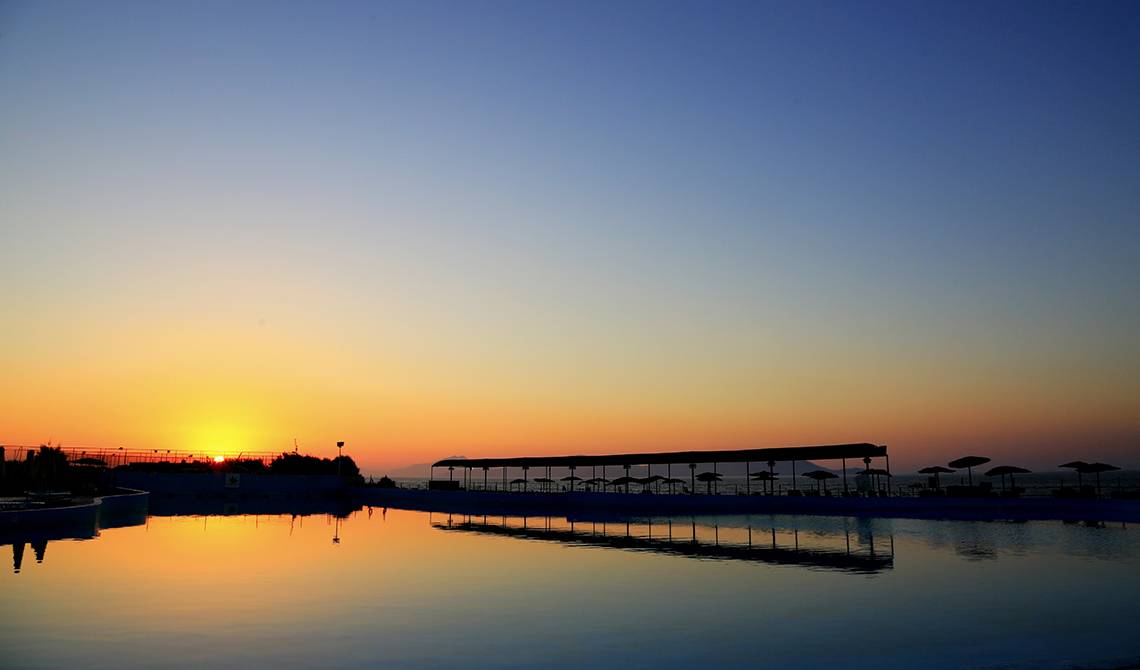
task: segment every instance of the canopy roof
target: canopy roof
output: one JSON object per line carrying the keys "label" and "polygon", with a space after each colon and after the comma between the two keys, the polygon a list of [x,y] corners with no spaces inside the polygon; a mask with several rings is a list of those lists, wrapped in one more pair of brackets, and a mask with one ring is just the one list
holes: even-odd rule
{"label": "canopy roof", "polygon": [[715,463],[762,462],[774,461],[853,459],[886,456],[887,446],[868,443],[847,444],[734,450],[694,451],[592,455],[546,456],[471,459],[459,458],[444,459],[435,463],[431,467],[567,467]]}

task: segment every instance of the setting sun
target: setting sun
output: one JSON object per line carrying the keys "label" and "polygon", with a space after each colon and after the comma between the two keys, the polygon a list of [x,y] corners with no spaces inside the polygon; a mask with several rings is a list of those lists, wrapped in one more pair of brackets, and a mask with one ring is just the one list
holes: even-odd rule
{"label": "setting sun", "polygon": [[225,461],[226,460],[224,456],[218,455],[213,458],[214,463],[221,463]]}

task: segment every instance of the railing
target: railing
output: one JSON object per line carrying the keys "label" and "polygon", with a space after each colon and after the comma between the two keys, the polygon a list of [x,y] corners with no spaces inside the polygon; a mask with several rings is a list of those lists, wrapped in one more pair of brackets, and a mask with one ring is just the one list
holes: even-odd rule
{"label": "railing", "polygon": [[[187,450],[107,448],[75,446],[59,446],[69,463],[79,465],[104,465],[112,467],[134,463],[213,463],[216,455],[200,451],[196,452]],[[40,451],[41,446],[11,445],[3,445],[2,458],[9,462],[26,460],[29,454]],[[225,460],[259,461],[268,466],[276,457],[280,456],[280,452],[242,452],[237,455],[225,455]]]}

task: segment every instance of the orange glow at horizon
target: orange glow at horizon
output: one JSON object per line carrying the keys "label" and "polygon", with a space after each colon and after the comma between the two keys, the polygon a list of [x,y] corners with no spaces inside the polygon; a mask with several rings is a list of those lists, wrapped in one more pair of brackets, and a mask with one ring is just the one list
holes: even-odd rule
{"label": "orange glow at horizon", "polygon": [[[14,382],[0,387],[0,444],[37,444],[48,439],[68,445],[175,449],[203,455],[293,451],[294,439],[302,452],[334,458],[337,440],[346,440],[345,451],[369,474],[444,457],[736,448],[866,441],[889,445],[895,468],[916,468],[975,452],[1031,468],[1079,458],[1139,466],[1140,396],[1131,361],[1025,350],[1013,358],[994,348],[965,352],[966,343],[908,350],[889,337],[853,339],[840,347],[798,330],[759,341],[728,330],[709,334],[681,323],[654,331],[619,317],[569,328],[554,314],[543,314],[549,323],[522,323],[481,315],[423,311],[416,323],[361,320],[346,329],[328,315],[351,309],[331,286],[319,297],[303,284],[280,289],[307,298],[305,306],[284,300],[268,288],[244,290],[267,299],[259,312],[273,328],[197,297],[185,297],[194,312],[142,316],[139,295],[114,309],[117,320],[85,305],[75,317],[89,325],[81,339],[52,322],[0,322],[9,345],[0,348],[0,365]],[[223,304],[231,289],[224,286],[205,292]],[[453,335],[479,323],[467,338]]]}

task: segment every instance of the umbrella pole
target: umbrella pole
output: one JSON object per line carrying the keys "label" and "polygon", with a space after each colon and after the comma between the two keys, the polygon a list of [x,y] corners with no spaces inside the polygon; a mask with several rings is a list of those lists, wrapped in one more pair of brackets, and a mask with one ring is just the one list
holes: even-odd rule
{"label": "umbrella pole", "polygon": [[842,465],[843,488],[844,496],[848,494],[847,472],[846,469],[846,458],[841,459]]}
{"label": "umbrella pole", "polygon": [[746,495],[750,495],[750,463],[746,462]]}

